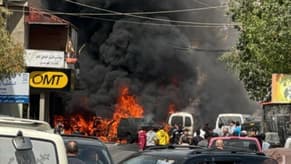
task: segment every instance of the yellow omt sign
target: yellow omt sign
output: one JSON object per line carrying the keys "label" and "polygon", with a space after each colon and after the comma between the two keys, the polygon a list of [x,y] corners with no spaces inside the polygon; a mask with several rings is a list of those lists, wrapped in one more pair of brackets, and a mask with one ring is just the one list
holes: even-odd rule
{"label": "yellow omt sign", "polygon": [[30,73],[30,86],[36,88],[52,88],[56,89],[64,88],[68,83],[68,78],[66,74],[62,72],[58,72],[40,71],[34,71]]}

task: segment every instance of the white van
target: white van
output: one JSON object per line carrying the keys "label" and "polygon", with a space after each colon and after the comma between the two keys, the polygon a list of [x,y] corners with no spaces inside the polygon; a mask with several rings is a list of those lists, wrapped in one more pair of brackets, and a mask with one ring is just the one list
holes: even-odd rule
{"label": "white van", "polygon": [[235,121],[233,122],[239,121],[241,125],[242,124],[245,123],[247,120],[252,118],[253,117],[249,114],[232,113],[222,113],[220,114],[219,114],[216,120],[216,124],[215,128],[219,128],[218,127],[221,122],[223,125],[227,125],[231,122],[229,121]]}
{"label": "white van", "polygon": [[170,126],[174,126],[176,124],[184,128],[189,130],[189,134],[192,135],[193,135],[194,129],[194,118],[192,114],[187,112],[175,112],[177,113],[173,113],[169,116],[168,123]]}

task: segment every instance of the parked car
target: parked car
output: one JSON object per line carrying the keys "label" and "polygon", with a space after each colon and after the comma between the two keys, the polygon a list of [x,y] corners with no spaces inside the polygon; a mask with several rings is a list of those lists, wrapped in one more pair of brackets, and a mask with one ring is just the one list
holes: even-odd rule
{"label": "parked car", "polygon": [[[111,155],[108,149],[104,143],[97,138],[96,137],[80,135],[62,135],[64,142],[65,143],[69,141],[76,141],[78,144],[79,152],[77,157],[83,161],[87,164],[113,164],[113,160]],[[99,159],[99,163],[97,162],[96,155],[97,155]],[[95,158],[90,158],[90,157],[94,157]],[[91,155],[94,154],[93,156]]]}
{"label": "parked car", "polygon": [[268,160],[268,164],[277,164],[277,162],[273,159],[264,155],[263,153],[233,151],[202,148],[190,146],[170,146],[168,147],[153,147],[150,149],[146,149],[145,151],[136,153],[122,160],[119,164],[238,164],[236,163],[243,164],[265,164]]}
{"label": "parked car", "polygon": [[68,164],[65,146],[62,137],[58,135],[40,131],[30,129],[26,128],[10,127],[0,126],[0,146],[1,144],[0,155],[1,163],[6,164]]}
{"label": "parked car", "polygon": [[246,151],[258,152],[262,152],[261,144],[260,143],[258,139],[254,137],[247,137],[233,136],[229,136],[227,137],[212,137],[209,142],[208,147],[211,148],[215,148],[215,144],[218,139],[222,139],[224,142],[224,148],[229,150]]}

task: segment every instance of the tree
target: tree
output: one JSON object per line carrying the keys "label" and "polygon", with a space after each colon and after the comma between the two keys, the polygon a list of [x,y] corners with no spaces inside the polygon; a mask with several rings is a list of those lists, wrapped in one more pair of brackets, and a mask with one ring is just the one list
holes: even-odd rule
{"label": "tree", "polygon": [[25,67],[24,63],[23,54],[24,51],[22,46],[21,45],[14,42],[13,41],[8,32],[6,29],[5,17],[9,14],[7,10],[3,8],[0,7],[0,79],[1,79],[13,76],[17,73],[22,72],[23,72]]}
{"label": "tree", "polygon": [[243,82],[249,94],[251,99],[258,101],[269,101],[271,93],[271,73],[291,73],[291,7],[291,0],[231,0],[229,4],[230,8],[229,13],[231,16],[233,21],[239,23],[236,27],[240,33],[239,39],[237,45],[232,52],[227,53],[220,57],[221,60],[225,62],[230,69],[234,71]]}

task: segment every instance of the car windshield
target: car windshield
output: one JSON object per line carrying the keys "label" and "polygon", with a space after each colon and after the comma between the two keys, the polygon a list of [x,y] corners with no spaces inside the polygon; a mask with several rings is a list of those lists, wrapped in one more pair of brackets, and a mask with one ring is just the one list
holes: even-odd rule
{"label": "car windshield", "polygon": [[111,163],[110,158],[108,152],[104,148],[100,146],[88,145],[81,145],[80,143],[79,148],[79,158],[87,164],[94,164],[98,163],[103,164],[109,164]]}
{"label": "car windshield", "polygon": [[219,119],[219,123],[217,124],[221,124],[222,123],[224,125],[230,125],[228,124],[232,121],[237,122],[237,121],[241,123],[241,117],[237,116],[221,116]]}
{"label": "car windshield", "polygon": [[161,157],[145,155],[138,155],[140,156],[136,156],[122,162],[120,163],[123,164],[176,164],[180,163],[179,161],[172,159],[167,158],[165,157]]}
{"label": "car windshield", "polygon": [[[37,164],[57,164],[57,157],[56,148],[54,144],[49,141],[43,140],[41,140],[31,139],[32,145],[32,152],[36,161]],[[16,151],[12,143],[12,141],[13,137],[0,136],[0,144],[2,148],[0,150],[0,155],[1,163],[10,164],[19,164],[24,162],[19,161],[18,163],[18,160],[22,158],[18,156],[22,154],[19,153],[19,151]]]}
{"label": "car windshield", "polygon": [[267,158],[251,158],[246,156],[244,157],[211,157],[207,156],[207,158],[196,159],[196,158],[190,160],[185,163],[188,164],[277,164],[277,162],[275,160]]}
{"label": "car windshield", "polygon": [[179,125],[183,125],[183,117],[181,116],[174,116],[172,117],[171,126],[174,126],[175,124]]}
{"label": "car windshield", "polygon": [[[226,139],[224,140],[223,141],[224,145],[224,149],[226,150],[243,151],[248,151],[255,152],[259,151],[258,147],[255,141],[251,140],[234,139]],[[215,148],[216,141],[215,140],[211,146],[211,148]]]}

